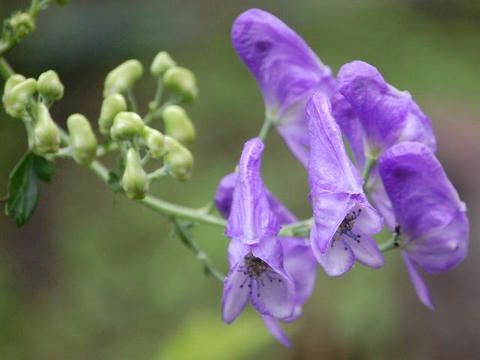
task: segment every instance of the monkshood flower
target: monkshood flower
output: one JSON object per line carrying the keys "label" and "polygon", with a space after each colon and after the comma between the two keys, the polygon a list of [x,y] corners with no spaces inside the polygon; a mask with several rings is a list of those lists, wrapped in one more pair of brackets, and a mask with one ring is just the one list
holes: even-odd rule
{"label": "monkshood flower", "polygon": [[233,25],[231,35],[234,48],[239,56],[256,78],[261,90],[266,108],[266,116],[273,121],[280,134],[291,151],[306,168],[308,161],[308,126],[304,118],[304,109],[306,101],[316,91],[320,90],[327,94],[333,93],[335,80],[329,67],[325,66],[308,46],[303,39],[278,18],[267,12],[257,9],[250,9],[238,16]]}
{"label": "monkshood flower", "polygon": [[410,142],[405,142],[392,147],[381,156],[379,164],[379,169],[385,188],[392,203],[397,226],[398,241],[407,269],[419,298],[428,308],[434,308],[429,292],[418,271],[417,267],[428,273],[434,273],[446,271],[460,263],[467,256],[469,239],[469,225],[466,213],[466,205],[460,199],[455,189],[447,177],[442,167],[428,146],[420,143]]}
{"label": "monkshood flower", "polygon": [[362,179],[348,156],[344,146],[340,129],[332,115],[329,100],[320,93],[315,93],[306,105],[306,117],[309,122],[310,146],[310,158],[308,170],[314,219],[310,237],[312,249],[318,261],[329,276],[339,276],[350,270],[356,261],[375,269],[384,265],[384,259],[375,241],[371,235],[379,232],[382,227],[382,218],[369,203],[362,189]]}
{"label": "monkshood flower", "polygon": [[[317,268],[316,261],[306,240],[301,238],[273,237],[263,241],[269,242],[273,240],[276,244],[280,244],[280,248],[274,250],[283,253],[283,266],[288,277],[293,281],[294,289],[294,307],[291,316],[279,318],[259,311],[267,327],[274,337],[286,346],[291,344],[276,320],[280,319],[285,322],[293,321],[301,315],[303,305],[310,296],[312,292],[315,280]],[[231,213],[242,211],[247,207],[239,208],[232,205],[235,190],[239,187],[243,187],[255,178],[260,178],[260,161],[257,157],[261,156],[261,152],[249,151],[248,147],[253,145],[247,141],[241,163],[256,164],[246,173],[247,167],[239,167],[238,173],[232,173],[224,177],[220,182],[215,195],[215,204],[222,216],[229,218]],[[260,289],[264,290],[261,284],[279,277],[269,270],[257,277],[253,276],[246,279],[245,268],[245,263],[252,263],[253,259],[245,258],[244,251],[252,250],[252,246],[238,244],[242,240],[238,238],[232,240],[229,250],[229,259],[232,269],[243,261],[243,265],[237,268],[243,275],[242,283],[232,284],[232,280],[226,280],[225,293],[228,286],[242,286],[244,297],[247,291],[254,305],[257,309],[253,285],[257,286],[260,278]],[[280,225],[291,223],[297,220],[267,189],[263,187],[270,210],[276,217]],[[254,145],[262,144],[259,139],[253,139]],[[224,320],[229,323],[235,318],[225,318],[224,310]],[[236,295],[229,292],[230,299]],[[249,161],[252,156],[256,161]],[[246,289],[243,280],[247,285]],[[261,260],[256,260],[259,264]],[[236,179],[244,179],[239,181]]]}
{"label": "monkshood flower", "polygon": [[[436,142],[430,119],[423,113],[407,91],[400,91],[387,83],[376,68],[362,61],[353,61],[342,66],[338,74],[338,84],[336,93],[331,97],[333,114],[349,142],[359,169],[364,169],[366,158],[377,159],[384,150],[397,143],[404,141],[414,141],[426,144],[432,151],[436,151]],[[389,226],[393,227],[393,214],[390,203],[378,175],[378,168],[374,165],[369,179],[368,186],[371,191],[371,196],[377,208],[381,212]]]}

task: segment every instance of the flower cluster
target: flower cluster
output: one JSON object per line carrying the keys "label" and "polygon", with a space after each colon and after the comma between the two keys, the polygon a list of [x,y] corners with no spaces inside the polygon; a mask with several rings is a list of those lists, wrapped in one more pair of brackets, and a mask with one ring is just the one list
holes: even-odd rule
{"label": "flower cluster", "polygon": [[[465,207],[435,156],[436,144],[431,122],[406,91],[400,91],[387,83],[376,68],[362,61],[353,61],[342,66],[336,78],[301,38],[278,18],[262,10],[252,9],[243,13],[235,20],[232,31],[233,45],[239,56],[258,81],[265,102],[267,118],[273,123],[293,154],[308,170],[313,220],[309,238],[283,237],[278,234],[282,226],[296,222],[296,218],[265,187],[260,172],[263,141],[257,137],[246,142],[236,171],[221,180],[215,198],[216,207],[227,220],[226,234],[231,240],[227,254],[231,268],[225,280],[222,307],[223,320],[230,324],[250,301],[261,316],[273,336],[286,345],[290,342],[279,326],[277,321],[290,322],[301,314],[303,305],[312,293],[318,262],[329,276],[340,276],[351,270],[355,262],[374,268],[381,268],[385,263],[382,253],[373,236],[381,231],[385,222],[392,233],[392,247],[399,247],[418,296],[425,305],[433,309],[433,302],[417,269],[430,273],[446,271],[460,263],[467,256],[469,228]],[[353,162],[348,155],[341,135],[346,137],[353,154]]]}

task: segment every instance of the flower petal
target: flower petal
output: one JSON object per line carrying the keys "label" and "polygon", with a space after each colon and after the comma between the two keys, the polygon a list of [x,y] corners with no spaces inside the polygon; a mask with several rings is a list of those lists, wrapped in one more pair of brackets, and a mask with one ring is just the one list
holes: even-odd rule
{"label": "flower petal", "polygon": [[[341,239],[336,241],[329,246],[326,253],[322,254],[316,247],[314,243],[312,243],[312,248],[315,256],[317,260],[329,276],[336,277],[340,276],[347,272],[351,270],[354,264],[355,260],[354,254],[348,245]],[[315,232],[315,224],[312,228],[311,232]]]}
{"label": "flower petal", "polygon": [[319,253],[323,254],[327,251],[338,228],[346,216],[355,206],[355,201],[350,194],[340,193],[330,193],[320,193],[316,196],[312,196],[312,202],[314,218],[315,231],[311,231],[310,236],[310,241],[313,249]]}
{"label": "flower petal", "polygon": [[348,141],[355,159],[356,163],[358,169],[363,169],[365,164],[365,147],[364,143],[365,137],[362,126],[353,108],[343,95],[337,91],[331,96],[332,110],[332,114]]}
{"label": "flower petal", "polygon": [[241,14],[234,22],[231,35],[234,48],[241,59],[253,74],[259,83],[265,103],[267,116],[274,120],[278,130],[288,147],[303,165],[307,167],[308,159],[308,147],[307,124],[304,118],[305,101],[316,91],[321,91],[327,94],[331,93],[335,85],[335,80],[329,67],[325,66],[312,51],[303,39],[278,18],[267,12],[257,9],[250,9]]}
{"label": "flower petal", "polygon": [[269,315],[278,318],[286,318],[292,315],[294,309],[295,293],[294,283],[286,272],[283,263],[283,250],[280,243],[277,238],[270,238],[250,247],[252,252],[253,256],[259,258],[269,265],[271,269],[270,273],[264,273],[261,280],[254,281],[252,285],[252,303],[257,310],[264,315]]}
{"label": "flower petal", "polygon": [[250,290],[246,283],[244,283],[245,279],[245,275],[238,268],[238,264],[232,267],[225,280],[222,302],[222,320],[226,323],[232,323],[235,319],[246,306],[250,297]]}
{"label": "flower petal", "polygon": [[413,284],[418,297],[422,303],[434,311],[434,307],[429,291],[420,275],[414,265],[410,260],[408,255],[402,251],[402,255],[409,275]]}
{"label": "flower petal", "polygon": [[258,280],[252,283],[252,304],[260,314],[272,316],[276,318],[287,318],[292,315],[294,308],[294,285],[288,277],[284,277],[279,272],[274,277],[264,276],[263,281]]}
{"label": "flower petal", "polygon": [[224,218],[228,218],[230,213],[231,206],[233,199],[233,194],[236,183],[236,173],[230,173],[222,178],[219,183],[214,197],[214,201],[217,209]]}
{"label": "flower petal", "polygon": [[330,103],[327,98],[320,93],[315,93],[311,98],[307,104],[306,111],[306,117],[309,122],[310,148],[309,175],[309,181],[313,197],[318,193],[323,192],[347,193],[352,194],[362,192],[362,181],[358,172],[350,160],[345,149],[340,129],[331,113]]}
{"label": "flower petal", "polygon": [[288,108],[301,99],[306,99],[315,88],[325,86],[333,88],[334,81],[330,69],[322,63],[301,37],[297,34],[278,18],[267,12],[257,9],[250,9],[239,15],[233,24],[231,36],[233,45],[238,55],[257,79],[260,87],[269,113],[275,113],[282,116]]}
{"label": "flower petal", "polygon": [[287,347],[291,347],[291,343],[289,339],[275,319],[273,317],[265,315],[262,315],[262,319],[264,322],[267,328],[274,338],[282,344]]}
{"label": "flower petal", "polygon": [[[300,239],[294,238],[281,238],[282,244],[287,243],[283,246],[284,252],[284,265],[287,273],[289,274],[293,281],[295,286],[295,302],[297,305],[301,305],[311,296],[315,282],[317,270],[317,262],[309,245],[307,244],[302,244]],[[296,245],[291,246],[289,245],[293,243]]]}
{"label": "flower petal", "polygon": [[415,141],[425,143],[434,152],[436,148],[436,143],[430,119],[421,111],[408,92],[398,90],[386,83],[382,76],[375,67],[361,61],[353,61],[342,66],[338,74],[338,90],[347,100],[354,110],[362,126],[371,155],[377,154],[382,150],[402,141]]}
{"label": "flower petal", "polygon": [[410,259],[419,266],[426,272],[441,272],[449,270],[460,263],[467,256],[468,250],[469,225],[465,212],[458,211],[453,217],[449,224],[409,243],[405,248],[409,255]]}
{"label": "flower petal", "polygon": [[233,238],[240,238],[245,244],[255,244],[260,242],[264,238],[274,236],[278,233],[280,226],[275,215],[271,210],[268,201],[265,188],[260,173],[261,161],[261,157],[264,147],[263,142],[257,137],[246,142],[242,154],[239,164],[231,209],[226,228],[226,236]]}
{"label": "flower petal", "polygon": [[465,214],[466,208],[465,204],[460,200],[456,191],[448,179],[441,165],[426,145],[419,143],[406,142],[394,146],[384,153],[380,159],[379,168],[386,190],[392,203],[396,219],[402,234],[406,235],[407,241],[406,249],[411,259],[415,259],[415,263],[430,272],[443,271],[455,266],[467,256],[469,228],[468,220]]}
{"label": "flower petal", "polygon": [[385,262],[384,258],[375,241],[372,236],[363,235],[357,240],[349,238],[345,238],[345,240],[351,249],[355,257],[355,260],[364,265],[373,268],[379,268],[384,266]]}

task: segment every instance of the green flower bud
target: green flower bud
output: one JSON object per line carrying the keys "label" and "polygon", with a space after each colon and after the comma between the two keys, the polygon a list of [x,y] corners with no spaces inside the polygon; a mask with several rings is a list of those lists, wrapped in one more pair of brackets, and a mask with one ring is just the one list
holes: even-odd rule
{"label": "green flower bud", "polygon": [[53,70],[49,70],[41,74],[38,79],[37,84],[37,89],[40,94],[44,97],[49,100],[54,100],[52,101],[58,100],[62,98],[64,93],[64,87],[59,78],[57,73]]}
{"label": "green flower bud", "polygon": [[169,88],[172,92],[176,93],[182,97],[184,101],[189,102],[193,102],[197,98],[198,94],[198,90],[196,84],[196,80],[193,72],[185,68],[175,66],[171,68],[164,73],[163,79],[165,86]]}
{"label": "green flower bud", "polygon": [[165,124],[165,133],[170,136],[174,138],[184,144],[188,143],[192,143],[195,141],[196,135],[195,127],[194,126],[187,114],[183,108],[177,105],[169,105],[164,109],[163,113],[163,117]]}
{"label": "green flower bud", "polygon": [[106,78],[104,86],[104,91],[103,95],[105,97],[113,93],[124,93],[133,86],[134,82],[138,80],[142,76],[143,72],[143,67],[141,63],[137,60],[128,60],[118,66],[109,73]]}
{"label": "green flower bud", "polygon": [[71,114],[67,120],[67,126],[70,137],[70,145],[73,151],[74,160],[81,165],[86,165],[92,162],[96,158],[97,142],[95,135],[87,118],[81,114]]}
{"label": "green flower bud", "polygon": [[160,76],[164,74],[167,70],[177,65],[176,64],[175,62],[166,51],[160,51],[155,57],[151,65],[151,66],[150,70],[152,75],[156,76]]}
{"label": "green flower bud", "polygon": [[37,122],[34,128],[33,135],[33,151],[38,155],[43,155],[57,152],[59,148],[60,142],[60,137],[59,130],[57,126],[51,117],[48,109],[45,104],[39,103],[37,106]]}
{"label": "green flower bud", "polygon": [[103,102],[102,105],[98,122],[99,124],[100,132],[105,135],[107,135],[110,133],[110,129],[113,123],[115,116],[120,112],[127,110],[127,105],[124,97],[120,94],[111,94],[106,97]]}
{"label": "green flower bud", "polygon": [[35,24],[34,20],[28,13],[24,13],[18,12],[11,17],[8,22],[8,26],[11,28],[14,35],[19,38],[22,38],[31,32],[35,30]]}
{"label": "green flower bud", "polygon": [[19,74],[14,74],[9,77],[5,83],[3,95],[2,99],[4,106],[5,110],[7,108],[7,104],[9,101],[10,93],[12,88],[26,80],[24,76]]}
{"label": "green flower bud", "polygon": [[5,91],[3,97],[4,107],[7,113],[12,117],[19,118],[23,116],[25,112],[26,108],[31,97],[35,94],[36,90],[36,83],[35,79],[30,78],[22,81],[23,76],[19,75],[12,75],[6,83],[5,86]]}
{"label": "green flower bud", "polygon": [[130,148],[127,153],[125,170],[122,179],[122,185],[128,198],[133,199],[140,199],[144,198],[148,190],[149,185],[148,178],[146,173],[142,167],[140,159],[136,149]]}
{"label": "green flower bud", "polygon": [[115,116],[113,124],[110,130],[110,134],[113,140],[130,140],[137,136],[142,136],[145,126],[143,121],[139,115],[135,113],[131,112],[120,112]]}
{"label": "green flower bud", "polygon": [[7,80],[4,87],[4,96],[8,93],[9,93],[12,88],[17,85],[26,80],[26,79],[23,75],[19,74],[12,74]]}
{"label": "green flower bud", "polygon": [[145,140],[145,143],[149,150],[152,157],[155,158],[161,158],[166,154],[167,150],[165,142],[165,138],[163,134],[159,131],[155,129],[145,126],[143,136]]}
{"label": "green flower bud", "polygon": [[176,140],[168,136],[165,136],[168,152],[164,158],[164,162],[168,167],[168,173],[173,177],[179,180],[187,180],[191,177],[192,173],[193,165],[193,157],[189,150],[182,145]]}

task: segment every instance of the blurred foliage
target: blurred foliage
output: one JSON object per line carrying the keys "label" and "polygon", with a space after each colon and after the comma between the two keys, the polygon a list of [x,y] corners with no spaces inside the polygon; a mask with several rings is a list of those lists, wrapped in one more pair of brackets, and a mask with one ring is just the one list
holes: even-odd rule
{"label": "blurred foliage", "polygon": [[[317,358],[340,359],[427,359],[475,358],[479,352],[480,321],[477,308],[480,295],[472,275],[480,269],[474,258],[480,251],[472,236],[471,256],[457,270],[428,279],[438,311],[430,312],[419,304],[397,253],[388,254],[386,268],[376,272],[359,266],[345,277],[334,280],[319,272],[315,294],[306,306],[304,316],[286,330],[293,336],[294,348],[286,351],[272,339],[259,318],[250,310],[228,326],[220,322],[221,285],[203,274],[200,265],[178,239],[170,237],[169,223],[143,207],[114,194],[86,170],[68,162],[57,161],[58,171],[51,184],[43,187],[38,209],[30,223],[18,232],[11,220],[0,216],[0,359],[65,359],[308,359]],[[188,110],[198,131],[198,142],[193,148],[196,163],[193,180],[185,185],[165,178],[151,190],[163,198],[200,208],[212,199],[218,179],[233,169],[244,141],[258,133],[263,117],[263,104],[257,85],[233,51],[229,37],[231,23],[240,12],[255,5],[275,13],[299,33],[335,72],[345,62],[360,58],[377,66],[389,82],[410,91],[433,121],[439,138],[439,154],[461,195],[469,205],[473,235],[478,229],[480,171],[466,159],[477,160],[480,107],[478,96],[480,45],[480,15],[475,1],[324,0],[237,2],[232,0],[136,1],[74,1],[63,7],[53,6],[38,17],[37,30],[7,56],[16,70],[33,77],[52,67],[58,72],[65,86],[65,97],[55,108],[52,115],[62,126],[70,113],[82,112],[94,123],[99,114],[104,75],[127,58],[139,58],[147,67],[158,50],[165,50],[196,73],[200,90],[200,101]],[[310,215],[306,173],[285,148],[278,136],[270,135],[263,163],[265,183],[302,219]],[[0,120],[0,189],[6,189],[9,172],[24,151],[26,141],[22,124],[2,113]],[[192,231],[196,240],[223,272],[227,269],[226,253],[227,241],[217,228],[198,226]],[[137,87],[140,106],[145,109],[153,94],[154,80],[144,75]],[[28,1],[2,1],[0,7],[2,18]]]}

